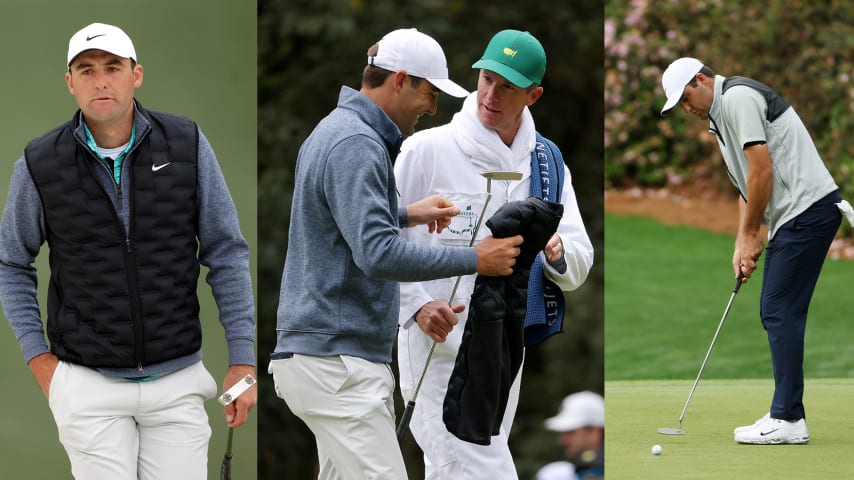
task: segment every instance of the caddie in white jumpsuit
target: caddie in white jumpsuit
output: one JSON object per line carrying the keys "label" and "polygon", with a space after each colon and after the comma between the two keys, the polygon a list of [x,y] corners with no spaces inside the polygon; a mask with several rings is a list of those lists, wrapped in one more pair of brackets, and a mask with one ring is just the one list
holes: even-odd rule
{"label": "caddie in white jumpsuit", "polygon": [[[545,70],[545,54],[539,42],[527,32],[506,30],[494,35],[481,60],[472,66],[479,71],[478,90],[470,95],[449,124],[417,133],[405,141],[394,168],[402,205],[436,193],[448,199],[461,209],[461,214],[438,236],[422,228],[405,229],[401,233],[407,240],[422,244],[467,246],[486,199],[487,180],[479,173],[488,170],[516,170],[524,174],[521,181],[492,181],[492,196],[483,219],[487,219],[504,203],[530,197],[532,152],[535,147],[535,125],[529,109],[542,94],[541,80]],[[448,302],[456,277],[401,285],[400,327],[398,338],[398,356],[401,388],[405,402],[411,399],[433,341],[438,342],[414,409],[410,430],[423,452],[427,479],[484,480],[518,479],[508,444],[508,437],[518,401],[521,371],[515,380],[499,435],[487,447],[465,442],[448,433],[442,419],[442,406],[464,329],[468,305],[476,275],[464,276],[450,308]],[[575,290],[584,282],[593,263],[593,249],[580,216],[568,169],[564,166],[564,179],[560,198],[566,210],[557,233],[544,249],[545,276],[565,291]],[[490,234],[485,222],[476,236],[482,238]]]}

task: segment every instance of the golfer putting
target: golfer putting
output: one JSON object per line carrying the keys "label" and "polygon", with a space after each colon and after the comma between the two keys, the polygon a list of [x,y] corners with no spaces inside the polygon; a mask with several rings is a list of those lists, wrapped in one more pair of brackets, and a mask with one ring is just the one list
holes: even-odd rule
{"label": "golfer putting", "polygon": [[[795,110],[769,86],[749,78],[720,76],[698,59],[686,57],[673,61],[662,74],[662,84],[667,101],[660,112],[665,115],[677,106],[704,121],[709,120],[709,130],[717,139],[729,177],[739,192],[739,224],[732,259],[734,278],[743,276],[743,282],[749,281],[764,250],[765,254],[760,306],[760,318],[769,342],[775,382],[774,393],[766,413],[754,423],[733,429],[735,442],[747,444],[804,444],[810,440],[803,401],[804,385],[803,362],[807,313],[827,252],[841,222],[841,198],[838,188],[823,162],[806,128]],[[760,235],[761,224],[768,228],[767,245]]]}

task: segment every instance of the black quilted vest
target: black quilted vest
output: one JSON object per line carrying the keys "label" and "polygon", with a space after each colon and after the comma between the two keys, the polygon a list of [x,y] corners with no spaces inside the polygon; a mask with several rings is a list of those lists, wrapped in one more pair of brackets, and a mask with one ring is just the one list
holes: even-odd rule
{"label": "black quilted vest", "polygon": [[197,163],[198,129],[190,120],[164,113],[144,110],[138,103],[137,109],[149,122],[151,129],[140,134],[125,160],[125,168],[132,168],[130,179],[121,189],[129,198],[129,236],[125,231],[107,192],[96,177],[95,168],[103,168],[90,149],[72,134],[79,125],[79,116],[30,143],[25,150],[26,163],[37,187],[43,207],[51,273],[48,295],[47,330],[52,352],[63,360],[91,367],[136,368],[198,352],[202,344],[196,290],[199,273],[197,254]]}

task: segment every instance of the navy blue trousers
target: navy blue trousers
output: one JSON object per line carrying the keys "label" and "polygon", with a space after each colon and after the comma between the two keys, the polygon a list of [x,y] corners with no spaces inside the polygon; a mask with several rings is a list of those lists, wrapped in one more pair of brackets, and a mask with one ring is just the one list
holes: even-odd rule
{"label": "navy blue trousers", "polygon": [[786,420],[805,418],[803,402],[804,380],[803,372],[804,340],[808,309],[818,278],[830,245],[840,225],[842,216],[835,204],[842,200],[838,192],[833,192],[781,227],[765,248],[764,270],[760,309],[760,316],[769,341],[775,382],[775,388],[770,413],[771,417]]}

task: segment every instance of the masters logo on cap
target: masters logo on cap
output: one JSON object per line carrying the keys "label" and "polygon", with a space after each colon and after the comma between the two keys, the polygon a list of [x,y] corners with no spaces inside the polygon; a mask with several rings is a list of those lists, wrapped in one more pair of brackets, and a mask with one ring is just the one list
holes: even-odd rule
{"label": "masters logo on cap", "polygon": [[472,68],[489,70],[499,74],[517,87],[526,88],[535,83],[541,85],[546,66],[546,54],[540,42],[530,33],[516,30],[504,30],[493,36],[480,60],[473,64]]}
{"label": "masters logo on cap", "polygon": [[84,51],[93,49],[102,50],[124,58],[128,58],[137,63],[137,56],[132,42],[128,35],[120,28],[110,25],[99,23],[93,23],[80,30],[70,38],[67,57],[67,66],[69,67],[75,58]]}

